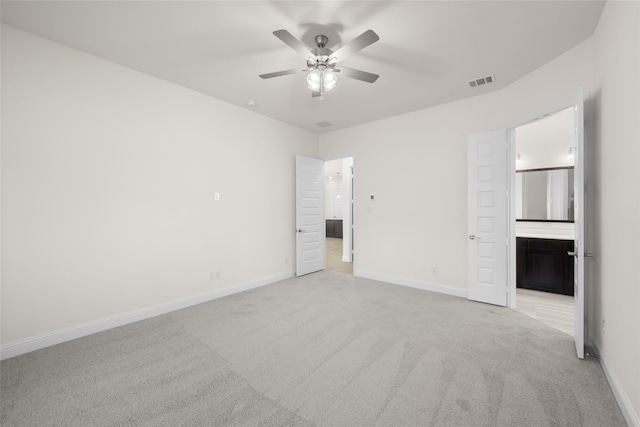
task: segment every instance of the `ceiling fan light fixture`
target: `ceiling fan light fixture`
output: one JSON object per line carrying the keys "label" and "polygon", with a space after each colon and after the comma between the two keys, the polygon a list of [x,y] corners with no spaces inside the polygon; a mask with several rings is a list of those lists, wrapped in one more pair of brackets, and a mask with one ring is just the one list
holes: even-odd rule
{"label": "ceiling fan light fixture", "polygon": [[309,88],[312,92],[312,97],[322,97],[324,93],[330,91],[336,86],[339,72],[346,77],[370,83],[375,82],[379,76],[371,73],[342,67],[336,68],[339,61],[361,50],[379,40],[378,35],[372,30],[368,30],[363,33],[348,43],[338,48],[335,52],[327,47],[328,39],[325,35],[317,35],[314,40],[316,48],[310,49],[286,30],[281,29],[273,32],[275,36],[304,57],[306,61],[306,69],[292,69],[259,75],[263,80],[296,73],[298,71],[308,72],[306,79]]}
{"label": "ceiling fan light fixture", "polygon": [[328,69],[322,72],[323,87],[324,91],[329,91],[335,87],[337,83],[337,74],[333,71],[330,69]]}
{"label": "ceiling fan light fixture", "polygon": [[322,76],[322,72],[318,69],[316,68],[309,72],[307,76],[307,80],[308,86],[309,89],[315,92],[319,92],[320,90]]}
{"label": "ceiling fan light fixture", "polygon": [[332,70],[322,65],[315,68],[308,73],[307,78],[308,88],[314,92],[320,93],[321,95],[333,89],[337,83],[337,74]]}

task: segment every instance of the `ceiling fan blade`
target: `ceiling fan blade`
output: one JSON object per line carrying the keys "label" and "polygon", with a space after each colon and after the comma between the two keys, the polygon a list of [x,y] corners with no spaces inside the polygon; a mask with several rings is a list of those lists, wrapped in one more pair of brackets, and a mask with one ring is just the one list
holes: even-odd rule
{"label": "ceiling fan blade", "polygon": [[299,71],[306,71],[300,68],[292,68],[294,69],[285,70],[264,74],[258,75],[263,79],[268,79],[281,76],[298,73]]}
{"label": "ceiling fan blade", "polygon": [[301,55],[303,58],[307,59],[311,57],[315,59],[316,57],[307,46],[297,39],[290,33],[286,30],[282,29],[273,32],[274,35]]}
{"label": "ceiling fan blade", "polygon": [[[379,77],[379,75],[359,70],[341,66],[339,68],[340,76],[343,76],[359,80],[370,83],[374,83]],[[338,71],[338,69],[335,70]]]}
{"label": "ceiling fan blade", "polygon": [[366,47],[379,40],[379,36],[372,30],[367,30],[359,36],[354,39],[348,43],[344,45],[334,52],[331,56],[336,58],[341,61],[356,52]]}

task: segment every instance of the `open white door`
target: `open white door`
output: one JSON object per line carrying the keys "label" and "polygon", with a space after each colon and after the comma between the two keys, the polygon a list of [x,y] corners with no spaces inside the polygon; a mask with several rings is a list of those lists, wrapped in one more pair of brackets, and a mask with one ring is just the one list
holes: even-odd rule
{"label": "open white door", "polygon": [[296,275],[299,276],[325,269],[325,237],[326,230],[324,216],[324,161],[318,159],[297,155],[296,160]]}
{"label": "open white door", "polygon": [[486,133],[470,135],[468,141],[468,299],[503,306],[507,305],[508,262],[507,181],[507,130],[500,130]]}
{"label": "open white door", "polygon": [[583,89],[579,87],[576,97],[574,126],[574,224],[575,228],[574,251],[570,253],[574,258],[574,337],[577,355],[579,359],[584,359],[584,319],[585,315],[584,308],[585,264],[585,209],[586,211],[584,184],[585,176],[585,151],[584,128],[584,96]]}

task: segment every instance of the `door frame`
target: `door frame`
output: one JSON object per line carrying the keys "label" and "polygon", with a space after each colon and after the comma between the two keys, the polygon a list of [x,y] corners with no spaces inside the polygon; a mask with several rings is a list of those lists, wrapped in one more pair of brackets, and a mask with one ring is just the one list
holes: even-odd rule
{"label": "door frame", "polygon": [[[508,262],[507,307],[514,309],[516,308],[516,228],[515,205],[515,180],[516,176],[515,159],[516,152],[515,141],[515,128],[543,119],[561,111],[575,106],[576,101],[575,96],[560,103],[556,104],[522,120],[518,121],[507,127],[507,145],[508,167],[509,180],[508,184],[509,188],[509,195],[507,219],[508,223],[509,237]],[[585,310],[585,324],[588,324],[587,315]],[[587,134],[586,129],[586,113],[585,116],[585,135]],[[587,209],[584,205],[582,209]]]}
{"label": "door frame", "polygon": [[[357,229],[355,225],[356,223],[356,188],[355,184],[356,168],[356,155],[352,153],[345,153],[341,154],[333,155],[321,158],[324,162],[348,158],[352,158],[353,175],[351,189],[351,199],[352,203],[349,203],[349,210],[348,214],[351,222],[351,229],[352,233],[350,233],[351,239],[351,260],[353,267],[353,275],[356,276],[356,239]],[[344,212],[343,217],[344,219]]]}

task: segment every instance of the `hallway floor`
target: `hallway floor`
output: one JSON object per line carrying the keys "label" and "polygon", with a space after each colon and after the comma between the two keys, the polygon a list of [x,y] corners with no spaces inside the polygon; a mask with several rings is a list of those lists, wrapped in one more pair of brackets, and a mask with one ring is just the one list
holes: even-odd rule
{"label": "hallway floor", "polygon": [[574,298],[570,296],[550,293],[518,288],[516,291],[516,310],[547,325],[559,330],[573,337]]}
{"label": "hallway floor", "polygon": [[343,239],[327,237],[326,240],[326,269],[332,271],[347,274],[353,274],[353,262],[346,262],[342,261],[343,247]]}

